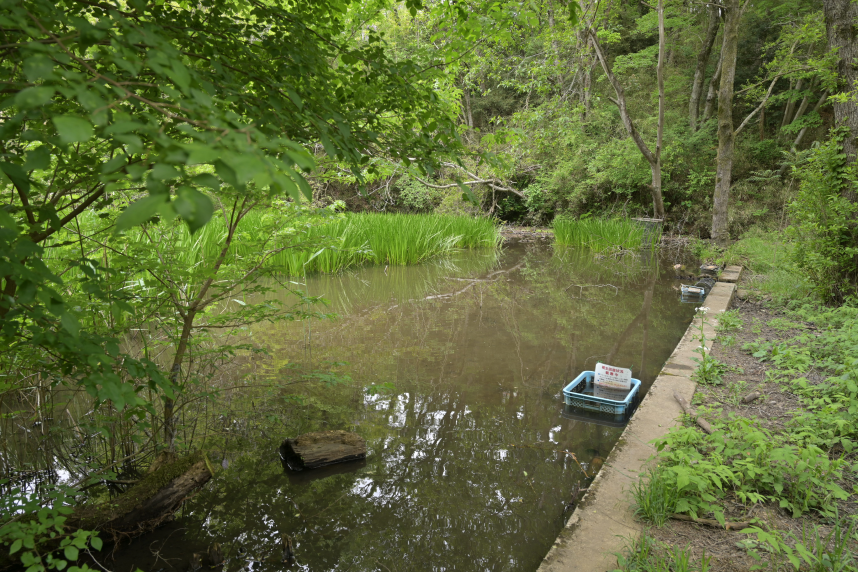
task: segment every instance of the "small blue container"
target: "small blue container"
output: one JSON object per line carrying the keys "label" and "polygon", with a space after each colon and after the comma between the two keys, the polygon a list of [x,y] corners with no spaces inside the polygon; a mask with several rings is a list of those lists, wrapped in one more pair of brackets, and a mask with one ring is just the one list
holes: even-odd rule
{"label": "small blue container", "polygon": [[565,403],[570,406],[584,409],[622,416],[629,412],[636,403],[641,384],[639,379],[631,378],[631,389],[622,400],[611,399],[594,395],[595,389],[594,385],[595,371],[584,371],[563,389]]}

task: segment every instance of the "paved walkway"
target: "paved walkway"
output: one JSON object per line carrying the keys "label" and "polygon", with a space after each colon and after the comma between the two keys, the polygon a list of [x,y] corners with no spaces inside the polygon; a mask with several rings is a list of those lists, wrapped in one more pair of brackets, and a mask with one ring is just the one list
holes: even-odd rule
{"label": "paved walkway", "polygon": [[[691,358],[700,356],[693,351],[700,346],[698,319],[689,328],[658,376],[613,450],[539,568],[537,572],[601,572],[615,570],[617,565],[616,553],[621,552],[630,537],[636,537],[642,526],[635,520],[631,510],[630,490],[646,462],[655,451],[651,441],[666,434],[669,428],[678,423],[682,411],[672,394],[676,391],[690,402],[697,384],[689,378],[698,365]],[[715,337],[714,327],[720,312],[728,309],[735,290],[735,283],[717,282],[706,299],[708,323],[704,328],[709,349]],[[742,268],[735,267],[735,281]]]}

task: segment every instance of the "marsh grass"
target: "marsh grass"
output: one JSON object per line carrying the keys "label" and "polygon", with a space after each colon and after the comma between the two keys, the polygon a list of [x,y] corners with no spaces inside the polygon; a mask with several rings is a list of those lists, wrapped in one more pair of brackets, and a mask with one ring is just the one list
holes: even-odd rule
{"label": "marsh grass", "polygon": [[[296,248],[287,249],[271,257],[269,265],[288,275],[295,276],[317,272],[329,274],[364,264],[390,265],[395,266],[415,264],[440,256],[448,255],[460,249],[479,248],[494,248],[500,244],[501,238],[495,223],[490,219],[461,216],[361,213],[354,213],[319,224],[304,226],[294,237],[298,244]],[[240,233],[251,234],[267,227],[260,218],[266,216],[265,212],[249,214],[239,227]],[[236,255],[248,255],[240,241],[236,246]],[[217,224],[211,224],[209,232],[218,233]]]}
{"label": "marsh grass", "polygon": [[653,233],[646,235],[644,227],[632,220],[620,218],[595,218],[579,219],[557,218],[553,224],[556,245],[584,248],[599,252],[618,247],[623,249],[632,250],[645,246],[654,244],[660,239],[660,233]]}

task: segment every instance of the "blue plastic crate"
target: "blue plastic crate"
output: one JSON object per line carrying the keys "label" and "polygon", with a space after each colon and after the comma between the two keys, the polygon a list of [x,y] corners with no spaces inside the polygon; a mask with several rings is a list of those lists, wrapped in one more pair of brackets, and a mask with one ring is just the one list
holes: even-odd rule
{"label": "blue plastic crate", "polygon": [[584,371],[563,389],[564,400],[567,405],[584,409],[617,415],[625,415],[636,402],[641,383],[638,379],[632,378],[630,390],[623,400],[616,400],[585,394],[580,391],[594,391],[595,371]]}

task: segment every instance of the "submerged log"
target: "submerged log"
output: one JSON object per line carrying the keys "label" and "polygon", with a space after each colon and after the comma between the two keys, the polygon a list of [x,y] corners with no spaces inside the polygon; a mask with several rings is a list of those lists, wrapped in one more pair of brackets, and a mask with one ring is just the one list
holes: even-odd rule
{"label": "submerged log", "polygon": [[365,459],[367,450],[365,442],[359,435],[344,431],[327,431],[302,434],[294,439],[285,439],[280,448],[280,454],[290,469],[297,471],[322,467],[336,463]]}
{"label": "submerged log", "polygon": [[[64,525],[65,534],[40,541],[38,549],[42,554],[58,549],[63,538],[77,530],[98,531],[101,539],[108,541],[119,541],[124,538],[131,538],[148,532],[170,519],[183,502],[212,478],[212,469],[204,456],[200,453],[181,459],[163,455],[154,463],[155,469],[151,471],[125,492],[106,501],[78,507],[69,515]],[[20,565],[16,554],[11,556],[0,550],[0,571]],[[21,521],[34,520],[38,517],[22,516]]]}
{"label": "submerged log", "polygon": [[171,518],[184,501],[212,478],[212,470],[203,455],[197,454],[178,460],[156,461],[157,467],[124,493],[108,502],[79,508],[69,520],[74,527],[88,530],[98,530],[115,538],[126,536],[135,536],[149,531]]}

